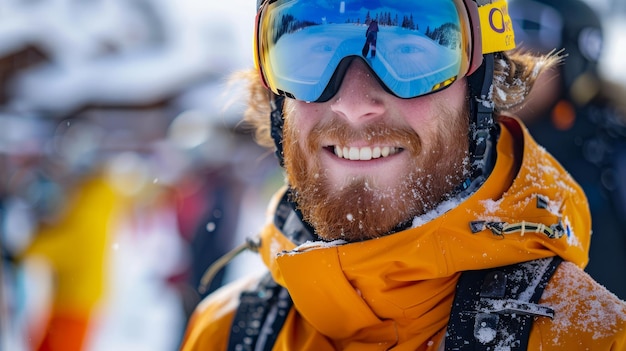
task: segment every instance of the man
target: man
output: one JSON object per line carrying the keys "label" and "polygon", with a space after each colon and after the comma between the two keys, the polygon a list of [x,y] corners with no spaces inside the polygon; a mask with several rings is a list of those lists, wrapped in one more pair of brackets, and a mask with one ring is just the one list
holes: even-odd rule
{"label": "man", "polygon": [[626,110],[623,106],[626,93],[625,89],[602,78],[599,72],[599,61],[602,57],[603,31],[600,19],[591,7],[581,0],[516,0],[508,2],[517,42],[526,49],[545,54],[557,48],[563,48],[565,58],[563,64],[543,73],[539,79],[540,89],[533,89],[523,108],[515,113],[525,122],[533,138],[554,156],[583,188],[588,199],[592,219],[592,239],[590,251],[590,263],[585,269],[595,279],[622,299],[626,298],[626,281],[621,273],[616,272],[615,267],[626,267],[626,177]]}
{"label": "man", "polygon": [[[258,5],[256,53],[260,76],[252,75],[250,108],[246,117],[255,125],[259,143],[274,145],[286,172],[287,187],[279,192],[270,208],[273,220],[263,229],[255,246],[271,274],[238,282],[215,292],[199,305],[186,333],[181,350],[435,350],[439,349],[626,350],[626,304],[584,274],[590,235],[590,218],[584,193],[560,165],[532,140],[520,121],[498,113],[522,103],[539,71],[555,64],[559,58],[530,56],[512,51],[512,31],[504,0],[478,6],[473,0],[401,1],[363,1],[263,1]],[[364,16],[393,19],[380,25],[377,60],[365,61],[360,55]]]}

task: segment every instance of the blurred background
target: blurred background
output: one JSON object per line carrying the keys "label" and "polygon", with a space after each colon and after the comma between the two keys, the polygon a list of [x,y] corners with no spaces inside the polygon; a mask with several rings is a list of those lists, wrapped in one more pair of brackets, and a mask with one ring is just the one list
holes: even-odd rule
{"label": "blurred background", "polygon": [[[0,351],[61,350],[127,350],[176,351],[190,313],[203,296],[197,289],[201,275],[213,261],[255,233],[264,222],[265,207],[272,193],[282,184],[282,175],[272,154],[258,147],[239,124],[245,101],[241,85],[228,79],[233,72],[251,67],[255,1],[248,0],[215,1],[211,0],[0,0],[0,273]],[[597,76],[617,88],[626,85],[626,3],[622,0],[587,0],[603,27],[602,54],[597,56]],[[626,234],[618,229],[592,250],[592,275],[624,299],[626,295],[623,279]],[[610,196],[624,190],[626,157],[610,159],[612,179],[592,178],[590,185],[599,184],[598,203],[620,203]],[[245,273],[261,269],[258,258],[244,253],[215,278],[208,292]],[[604,155],[625,155],[615,151],[625,144],[619,117],[610,125],[603,124]],[[591,163],[600,150],[587,147],[599,136],[585,137],[572,130],[566,136],[587,152],[571,156]],[[531,32],[553,22],[548,18],[519,18]],[[620,89],[612,89],[614,100],[626,101]]]}

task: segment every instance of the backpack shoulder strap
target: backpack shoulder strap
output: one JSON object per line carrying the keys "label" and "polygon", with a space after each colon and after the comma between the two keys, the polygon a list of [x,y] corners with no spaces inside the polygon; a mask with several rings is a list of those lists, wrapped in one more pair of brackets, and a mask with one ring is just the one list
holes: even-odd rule
{"label": "backpack shoulder strap", "polygon": [[228,347],[228,351],[271,351],[271,350],[293,304],[287,290],[275,282],[268,272],[254,290],[242,292],[238,308],[233,319]]}
{"label": "backpack shoulder strap", "polygon": [[[245,291],[241,294],[238,309],[233,319],[228,347],[228,351],[271,351],[271,350],[293,304],[288,291],[273,280],[270,273],[267,273],[254,290]],[[292,195],[290,189],[283,195],[276,209],[274,217],[274,223],[288,239],[296,244],[300,244],[310,240],[317,240],[313,230],[307,223],[302,220],[302,215],[290,199]]]}
{"label": "backpack shoulder strap", "polygon": [[526,350],[531,329],[534,318],[540,316],[553,318],[555,312],[551,308],[537,304],[548,282],[562,261],[561,257],[551,257],[492,269],[463,272],[458,282],[445,341],[445,350]]}
{"label": "backpack shoulder strap", "polygon": [[[540,316],[551,318],[555,315],[551,308],[537,304],[548,282],[563,259],[554,257],[485,270],[463,272],[458,282],[445,341],[445,351],[460,350],[494,350],[499,349],[526,350],[532,324],[534,318]],[[271,350],[293,304],[287,290],[273,281],[269,272],[253,291],[244,291],[240,297],[240,304],[233,320],[228,347],[228,351],[271,351]]]}

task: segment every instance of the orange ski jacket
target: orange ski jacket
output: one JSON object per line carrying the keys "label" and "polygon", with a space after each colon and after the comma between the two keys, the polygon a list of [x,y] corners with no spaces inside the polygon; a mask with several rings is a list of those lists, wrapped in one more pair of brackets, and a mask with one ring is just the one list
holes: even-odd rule
{"label": "orange ski jacket", "polygon": [[[412,228],[391,235],[362,242],[310,242],[297,246],[286,238],[273,224],[268,224],[261,233],[260,255],[277,283],[288,289],[294,304],[272,350],[359,351],[442,350],[457,281],[462,271],[484,269],[558,255],[566,261],[560,265],[544,292],[540,303],[555,309],[555,318],[538,317],[532,326],[528,350],[626,350],[626,304],[597,283],[582,270],[587,263],[591,234],[587,201],[580,187],[558,163],[533,141],[521,122],[514,118],[502,117],[495,169],[484,184],[468,198],[443,203],[436,211],[414,218]],[[226,350],[230,329],[240,292],[254,287],[257,277],[238,281],[219,290],[202,301],[189,322],[181,350]],[[488,225],[473,231],[471,223],[499,223],[498,230]],[[561,235],[552,230],[560,224],[564,229]]]}

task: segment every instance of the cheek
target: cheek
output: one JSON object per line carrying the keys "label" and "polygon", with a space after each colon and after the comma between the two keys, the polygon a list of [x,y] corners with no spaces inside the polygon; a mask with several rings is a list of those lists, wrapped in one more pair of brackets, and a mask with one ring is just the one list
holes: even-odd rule
{"label": "cheek", "polygon": [[300,101],[291,100],[287,100],[285,108],[287,121],[291,126],[297,126],[297,135],[308,135],[315,124],[318,122],[322,115],[322,110],[320,104],[308,103]]}
{"label": "cheek", "polygon": [[428,139],[428,136],[452,123],[451,118],[456,118],[466,105],[465,92],[465,84],[458,82],[448,88],[440,92],[415,99],[405,100],[401,107],[403,116],[408,116],[407,121],[411,128],[417,132],[423,138]]}
{"label": "cheek", "polygon": [[[287,100],[285,107],[285,142],[291,143],[294,146],[306,153],[310,152],[307,144],[312,130],[322,117],[322,110],[319,104],[315,104],[292,100]],[[310,159],[310,157],[305,158]]]}
{"label": "cheek", "polygon": [[419,136],[423,143],[428,144],[431,142],[430,137],[438,130],[441,119],[441,112],[436,108],[436,104],[430,99],[424,99],[423,97],[421,101],[413,100],[409,100],[401,106],[399,113],[404,116],[409,127]]}

